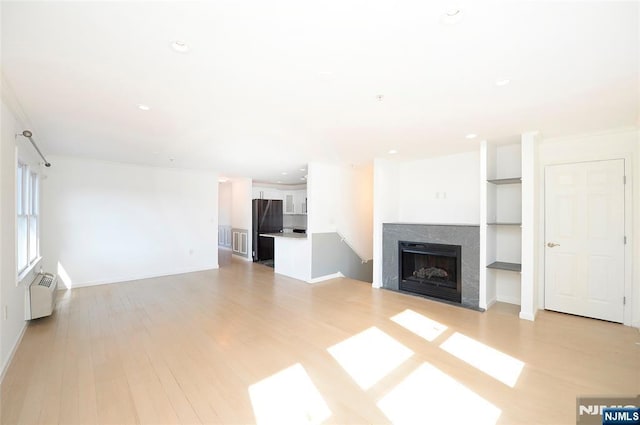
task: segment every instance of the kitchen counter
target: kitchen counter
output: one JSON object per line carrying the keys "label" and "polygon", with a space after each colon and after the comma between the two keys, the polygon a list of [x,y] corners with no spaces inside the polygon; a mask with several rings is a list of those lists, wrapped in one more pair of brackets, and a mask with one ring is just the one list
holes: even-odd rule
{"label": "kitchen counter", "polygon": [[300,239],[307,239],[307,235],[306,234],[298,233],[265,233],[263,234],[259,234],[259,236],[275,238]]}
{"label": "kitchen counter", "polygon": [[310,265],[311,257],[311,248],[310,239],[307,239],[307,234],[289,233],[266,233],[259,236],[273,238],[274,242],[274,272],[280,274],[304,281],[310,280],[311,269]]}

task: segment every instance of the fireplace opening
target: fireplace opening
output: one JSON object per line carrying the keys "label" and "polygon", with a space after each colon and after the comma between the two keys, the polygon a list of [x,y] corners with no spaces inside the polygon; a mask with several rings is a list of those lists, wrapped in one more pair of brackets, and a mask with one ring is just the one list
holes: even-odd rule
{"label": "fireplace opening", "polygon": [[461,246],[415,242],[399,241],[399,289],[405,291],[460,303],[461,299]]}

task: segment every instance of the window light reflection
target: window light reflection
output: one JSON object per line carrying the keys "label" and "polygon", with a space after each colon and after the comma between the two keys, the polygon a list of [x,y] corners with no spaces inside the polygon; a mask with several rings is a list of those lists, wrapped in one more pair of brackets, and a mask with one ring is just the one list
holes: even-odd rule
{"label": "window light reflection", "polygon": [[439,346],[444,350],[481,371],[487,374],[510,387],[514,387],[524,366],[523,362],[471,338],[459,333],[455,333]]}
{"label": "window light reflection", "polygon": [[257,424],[320,424],[332,415],[331,411],[303,367],[298,363],[248,387],[249,393]]}
{"label": "window light reflection", "polygon": [[392,423],[397,424],[459,424],[494,425],[501,414],[500,409],[432,365],[424,363],[381,399],[376,404]]}
{"label": "window light reflection", "polygon": [[408,309],[390,318],[391,320],[413,333],[430,342],[434,340],[446,330],[448,327],[442,324],[412,310]]}
{"label": "window light reflection", "polygon": [[372,327],[341,342],[329,348],[329,352],[362,389],[366,390],[370,388],[411,356],[414,352],[403,345],[376,327]]}
{"label": "window light reflection", "polygon": [[57,274],[60,280],[64,286],[68,289],[72,288],[73,283],[69,275],[60,262],[58,262],[57,267]]}

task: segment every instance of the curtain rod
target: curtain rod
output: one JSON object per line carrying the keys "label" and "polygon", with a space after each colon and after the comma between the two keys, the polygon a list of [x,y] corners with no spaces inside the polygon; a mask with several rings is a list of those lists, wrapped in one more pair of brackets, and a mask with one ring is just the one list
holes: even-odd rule
{"label": "curtain rod", "polygon": [[29,139],[29,140],[41,158],[43,159],[45,167],[49,167],[52,165],[46,159],[32,138],[33,133],[32,132],[28,130],[24,130],[21,135]]}

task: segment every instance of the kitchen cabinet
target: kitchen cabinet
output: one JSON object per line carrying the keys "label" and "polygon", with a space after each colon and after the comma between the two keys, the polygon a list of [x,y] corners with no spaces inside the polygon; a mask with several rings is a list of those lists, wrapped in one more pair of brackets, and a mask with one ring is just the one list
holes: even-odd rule
{"label": "kitchen cabinet", "polygon": [[286,190],[275,188],[264,187],[258,186],[254,186],[252,190],[253,199],[271,199],[283,201],[283,214],[288,215],[292,215],[307,214],[307,207],[306,205],[307,193],[306,189]]}
{"label": "kitchen cabinet", "polygon": [[302,189],[298,190],[284,191],[284,209],[283,207],[284,214],[306,214],[306,190]]}
{"label": "kitchen cabinet", "polygon": [[295,193],[292,191],[288,191],[284,192],[284,209],[283,207],[284,214],[295,214],[295,206],[294,199]]}
{"label": "kitchen cabinet", "polygon": [[261,187],[252,187],[252,193],[253,199],[271,199],[284,201],[284,195],[283,191],[275,188]]}

